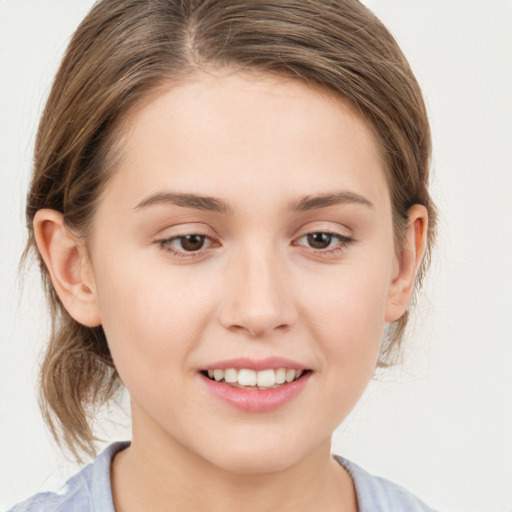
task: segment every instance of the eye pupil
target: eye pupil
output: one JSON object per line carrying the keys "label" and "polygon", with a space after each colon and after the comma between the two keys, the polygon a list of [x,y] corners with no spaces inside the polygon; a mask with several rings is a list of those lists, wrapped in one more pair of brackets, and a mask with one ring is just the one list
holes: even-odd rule
{"label": "eye pupil", "polygon": [[203,247],[205,240],[205,236],[192,234],[193,235],[187,235],[180,237],[181,247],[186,251],[195,251],[199,250]]}
{"label": "eye pupil", "polygon": [[331,243],[332,239],[332,235],[328,233],[322,233],[312,233],[307,235],[308,242],[311,247],[317,249],[323,249],[328,247]]}

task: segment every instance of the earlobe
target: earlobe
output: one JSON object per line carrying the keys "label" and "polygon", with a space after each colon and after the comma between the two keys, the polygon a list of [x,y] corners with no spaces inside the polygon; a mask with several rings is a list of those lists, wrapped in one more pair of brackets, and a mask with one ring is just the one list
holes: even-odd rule
{"label": "earlobe", "polygon": [[403,315],[407,308],[413,294],[416,277],[426,249],[428,224],[428,213],[426,208],[422,205],[416,204],[409,209],[409,217],[408,221],[402,249],[398,257],[398,270],[391,283],[386,310],[386,316],[385,321],[389,323],[397,320]]}
{"label": "earlobe", "polygon": [[66,310],[78,322],[91,328],[101,324],[94,283],[90,266],[85,249],[64,223],[63,215],[59,212],[49,209],[42,209],[36,212],[33,223],[36,244],[48,271],[55,290]]}

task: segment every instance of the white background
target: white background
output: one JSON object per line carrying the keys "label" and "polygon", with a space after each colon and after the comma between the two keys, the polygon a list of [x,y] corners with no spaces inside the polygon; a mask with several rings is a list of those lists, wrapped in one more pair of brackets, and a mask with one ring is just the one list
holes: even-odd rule
{"label": "white background", "polygon": [[[420,301],[414,332],[409,337],[406,364],[373,383],[355,411],[334,436],[334,451],[356,461],[368,470],[401,483],[440,510],[458,512],[512,512],[512,336],[509,324],[512,314],[512,0],[368,0],[364,3],[373,9],[396,36],[423,87],[431,117],[435,148],[433,190],[440,209],[440,236],[425,294]],[[70,34],[93,2],[85,0],[0,0],[0,435],[0,506],[2,510],[39,489],[57,484],[77,469],[60,455],[50,441],[37,409],[35,386],[38,360],[49,328],[35,268],[27,272],[23,295],[16,265],[24,244],[23,205],[31,167],[31,153],[37,120],[53,76]],[[113,427],[108,439],[127,438],[127,427]]]}

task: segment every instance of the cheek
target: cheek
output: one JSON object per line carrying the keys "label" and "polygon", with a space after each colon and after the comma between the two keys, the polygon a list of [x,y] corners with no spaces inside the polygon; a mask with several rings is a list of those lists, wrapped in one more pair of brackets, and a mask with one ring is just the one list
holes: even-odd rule
{"label": "cheek", "polygon": [[123,381],[128,388],[131,379],[141,378],[145,375],[157,375],[159,367],[168,366],[164,374],[169,375],[169,360],[177,367],[186,359],[186,355],[197,346],[205,323],[209,317],[211,308],[210,289],[199,286],[191,290],[190,280],[178,272],[173,272],[168,268],[161,268],[155,265],[132,265],[138,271],[128,271],[129,262],[126,253],[123,260],[124,269],[117,265],[110,265],[107,260],[96,273],[97,281],[97,291],[102,323],[116,367]]}
{"label": "cheek", "polygon": [[362,265],[360,271],[341,269],[339,278],[329,280],[322,286],[310,291],[305,307],[309,312],[311,336],[319,346],[319,353],[323,355],[325,366],[335,370],[331,375],[343,375],[342,382],[349,387],[352,383],[357,387],[366,382],[372,375],[378,358],[385,324],[385,314],[389,285],[382,268],[377,265],[370,267]]}
{"label": "cheek", "polygon": [[389,275],[382,266],[377,264],[371,265],[362,264],[357,266],[340,268],[338,275],[334,275],[315,286],[308,289],[305,298],[306,307],[315,320],[315,324],[327,334],[329,339],[340,337],[344,339],[358,341],[357,345],[374,344],[374,337],[370,334],[383,329],[385,322],[385,314],[390,282]]}

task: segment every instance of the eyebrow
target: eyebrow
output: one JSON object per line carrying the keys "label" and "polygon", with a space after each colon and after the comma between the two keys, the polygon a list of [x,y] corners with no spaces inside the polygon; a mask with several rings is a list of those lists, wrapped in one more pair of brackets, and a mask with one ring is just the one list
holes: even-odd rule
{"label": "eyebrow", "polygon": [[[167,204],[171,204],[182,207],[218,213],[232,213],[233,209],[229,204],[218,198],[187,193],[157,192],[142,200],[135,208],[143,208],[154,205]],[[367,199],[359,194],[349,191],[340,191],[338,192],[309,196],[305,196],[288,204],[288,209],[292,211],[302,212],[324,208],[337,205],[354,203],[363,205],[369,208],[373,208],[373,204]]]}
{"label": "eyebrow", "polygon": [[137,205],[136,209],[161,204],[171,204],[182,207],[220,213],[231,213],[232,209],[227,203],[219,199],[212,197],[186,193],[158,192],[144,199]]}
{"label": "eyebrow", "polygon": [[288,209],[301,212],[350,203],[360,204],[373,209],[373,204],[367,199],[361,195],[350,191],[341,191],[337,192],[311,196],[306,196],[290,203]]}

